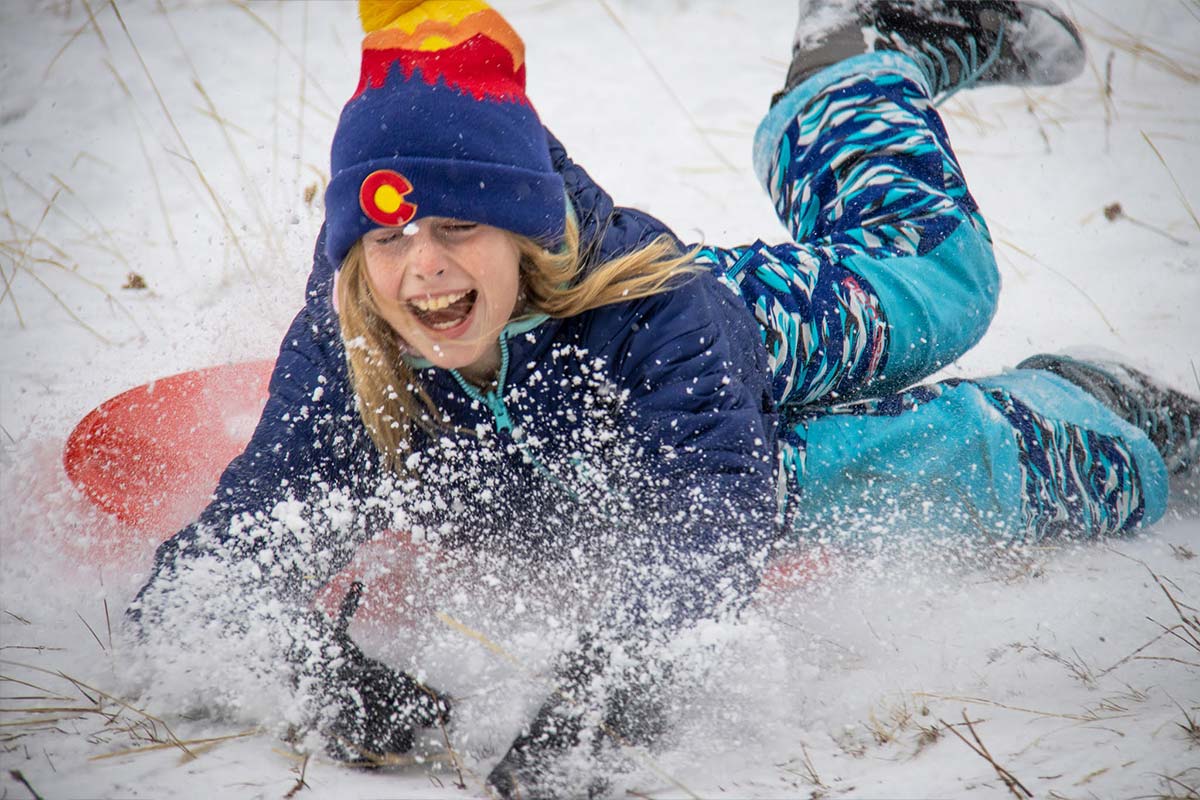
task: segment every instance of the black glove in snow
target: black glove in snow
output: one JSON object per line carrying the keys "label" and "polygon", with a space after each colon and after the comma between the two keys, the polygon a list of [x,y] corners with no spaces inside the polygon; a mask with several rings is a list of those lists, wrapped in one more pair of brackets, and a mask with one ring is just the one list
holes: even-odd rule
{"label": "black glove in snow", "polygon": [[348,635],[348,626],[361,598],[362,584],[355,581],[344,600],[332,632],[335,656],[320,665],[318,674],[323,680],[322,701],[337,708],[337,714],[325,732],[327,753],[339,760],[369,764],[380,761],[381,757],[406,753],[412,749],[415,729],[445,722],[450,714],[450,702],[448,697],[420,683],[410,676],[365,655]]}
{"label": "black glove in snow", "polygon": [[543,704],[526,731],[516,738],[505,755],[488,776],[488,783],[503,800],[547,800],[564,797],[601,797],[608,788],[603,778],[584,774],[575,779],[584,783],[566,783],[572,778],[555,772],[562,758],[581,744],[586,729],[590,735],[592,757],[597,757],[605,745],[651,745],[666,729],[666,716],[654,686],[643,684],[626,674],[617,686],[607,690],[594,684],[608,663],[604,651],[585,643],[582,648],[568,655],[559,671],[559,689]]}

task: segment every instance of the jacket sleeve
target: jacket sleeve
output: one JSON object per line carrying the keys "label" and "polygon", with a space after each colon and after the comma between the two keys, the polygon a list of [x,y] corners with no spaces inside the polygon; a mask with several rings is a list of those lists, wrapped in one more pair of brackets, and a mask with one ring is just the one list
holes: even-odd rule
{"label": "jacket sleeve", "polygon": [[754,322],[731,294],[707,274],[699,274],[674,290],[630,305],[614,323],[620,339],[615,343],[613,369],[627,393],[624,409],[631,440],[639,450],[637,462],[645,468],[634,476],[632,505],[639,523],[627,525],[621,547],[629,553],[629,567],[623,571],[639,603],[629,609],[640,623],[664,620],[669,628],[743,606],[757,586],[764,560],[779,531],[774,473],[777,420],[771,401],[767,365]]}

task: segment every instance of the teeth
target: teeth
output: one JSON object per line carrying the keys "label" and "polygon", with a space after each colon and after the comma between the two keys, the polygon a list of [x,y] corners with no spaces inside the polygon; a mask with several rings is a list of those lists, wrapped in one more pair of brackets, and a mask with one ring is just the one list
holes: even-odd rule
{"label": "teeth", "polygon": [[446,330],[460,324],[465,317],[462,317],[457,319],[447,321],[440,323],[430,323],[429,326],[436,330]]}
{"label": "teeth", "polygon": [[456,293],[444,295],[436,298],[415,298],[409,301],[412,306],[422,311],[435,311],[443,309],[466,296],[470,292],[464,291]]}

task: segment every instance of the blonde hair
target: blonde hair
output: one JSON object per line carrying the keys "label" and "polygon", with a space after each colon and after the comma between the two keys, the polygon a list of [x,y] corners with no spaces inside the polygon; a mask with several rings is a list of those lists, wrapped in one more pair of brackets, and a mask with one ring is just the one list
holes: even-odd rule
{"label": "blonde hair", "polygon": [[[402,351],[395,332],[379,313],[367,271],[361,239],[352,246],[343,261],[337,286],[338,313],[359,413],[375,446],[393,471],[406,475],[405,458],[411,449],[414,426],[431,434],[452,429],[450,422],[421,384]],[[701,270],[694,263],[695,250],[681,255],[670,236],[661,235],[642,248],[604,263],[583,274],[578,228],[573,219],[568,219],[563,247],[550,252],[535,240],[512,234],[520,255],[521,284],[527,301],[515,319],[541,314],[557,318],[568,318],[606,305],[648,297],[672,289],[680,279]]]}

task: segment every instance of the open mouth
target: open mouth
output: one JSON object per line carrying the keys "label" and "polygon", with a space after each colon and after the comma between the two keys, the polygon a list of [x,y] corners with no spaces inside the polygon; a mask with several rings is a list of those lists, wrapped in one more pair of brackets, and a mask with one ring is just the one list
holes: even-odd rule
{"label": "open mouth", "polygon": [[437,331],[444,331],[455,327],[465,321],[472,311],[478,295],[475,289],[432,297],[414,298],[408,302],[408,307],[413,316],[423,325]]}

